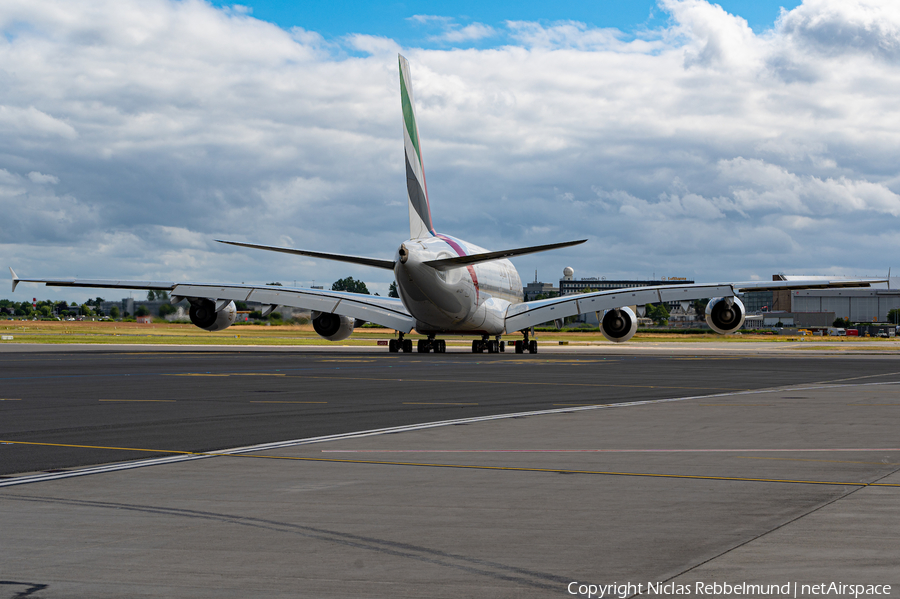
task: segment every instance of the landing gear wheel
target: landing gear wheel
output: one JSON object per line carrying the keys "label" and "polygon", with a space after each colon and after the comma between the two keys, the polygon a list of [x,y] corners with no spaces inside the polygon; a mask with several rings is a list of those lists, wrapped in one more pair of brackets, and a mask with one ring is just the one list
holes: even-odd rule
{"label": "landing gear wheel", "polygon": [[500,341],[499,344],[499,350],[502,354],[503,353],[505,352],[506,342],[504,341]]}
{"label": "landing gear wheel", "polygon": [[438,340],[437,343],[437,350],[435,350],[439,353],[446,353],[446,341],[444,340]]}
{"label": "landing gear wheel", "polygon": [[412,340],[408,339],[404,339],[402,343],[402,351],[405,353],[412,353]]}
{"label": "landing gear wheel", "polygon": [[537,352],[537,340],[529,340],[529,330],[526,329],[521,331],[523,334],[524,339],[515,341],[515,349],[516,353],[523,353],[526,351],[533,354]]}
{"label": "landing gear wheel", "polygon": [[472,353],[483,353],[485,349],[485,343],[480,340],[473,340],[472,345]]}
{"label": "landing gear wheel", "polygon": [[390,339],[389,342],[389,352],[392,353],[396,353],[399,351],[400,347],[400,342],[396,339]]}

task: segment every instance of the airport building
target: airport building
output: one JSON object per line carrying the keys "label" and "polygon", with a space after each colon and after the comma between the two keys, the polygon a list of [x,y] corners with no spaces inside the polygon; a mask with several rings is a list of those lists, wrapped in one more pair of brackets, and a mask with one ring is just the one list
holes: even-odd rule
{"label": "airport building", "polygon": [[[896,289],[900,281],[893,278],[891,288],[884,284],[867,288],[827,289],[813,289],[789,291],[761,292],[753,292],[741,295],[748,313],[761,312],[791,313],[798,314],[835,314],[833,318],[845,318],[853,322],[888,322],[888,313],[893,309],[900,309],[900,289]],[[774,275],[772,280],[789,280],[793,277],[781,275]]]}
{"label": "airport building", "polygon": [[[760,292],[753,292],[741,294],[740,298],[748,313],[755,313],[779,310],[784,307],[774,307],[774,293],[771,291],[762,291]],[[786,310],[790,311],[789,299]]]}
{"label": "airport building", "polygon": [[748,324],[748,328],[769,327],[797,328],[818,329],[831,328],[836,317],[835,312],[778,312],[763,312],[761,321],[757,320]]}
{"label": "airport building", "polygon": [[523,292],[525,301],[530,301],[538,298],[538,296],[551,297],[559,296],[559,288],[550,283],[539,282],[538,279],[537,271],[535,271],[535,278],[533,282],[526,284],[523,288]]}
{"label": "airport building", "polygon": [[852,322],[888,322],[888,312],[893,309],[900,309],[900,290],[888,289],[859,288],[859,289],[825,290],[803,290],[789,292],[792,311],[811,312],[833,312],[837,317],[847,318]]}

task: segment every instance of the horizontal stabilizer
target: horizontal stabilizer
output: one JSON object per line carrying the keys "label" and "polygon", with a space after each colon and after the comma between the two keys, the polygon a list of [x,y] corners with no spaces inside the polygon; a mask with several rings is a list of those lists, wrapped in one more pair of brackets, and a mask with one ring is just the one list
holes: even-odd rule
{"label": "horizontal stabilizer", "polygon": [[237,246],[291,254],[358,264],[391,270],[394,268],[394,262],[380,259],[318,252],[289,248],[222,240],[215,240],[218,242]]}
{"label": "horizontal stabilizer", "polygon": [[587,241],[586,239],[545,245],[520,248],[477,254],[423,262],[423,264],[439,270],[444,271],[467,266],[478,263],[503,259],[516,256],[540,252],[572,246],[581,244]]}

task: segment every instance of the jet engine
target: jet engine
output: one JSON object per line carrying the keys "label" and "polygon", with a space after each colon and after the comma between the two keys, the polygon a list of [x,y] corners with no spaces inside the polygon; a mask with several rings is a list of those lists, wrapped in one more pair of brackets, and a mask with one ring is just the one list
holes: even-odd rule
{"label": "jet engine", "polygon": [[729,334],[734,332],[742,326],[745,318],[746,311],[741,301],[736,297],[729,297],[725,298],[712,298],[707,305],[705,313],[705,319],[710,328],[721,334]]}
{"label": "jet engine", "polygon": [[600,328],[602,333],[607,340],[618,343],[626,342],[634,335],[637,329],[637,319],[635,313],[628,307],[614,309],[605,311],[600,322]]}
{"label": "jet engine", "polygon": [[315,332],[325,339],[332,341],[339,341],[348,338],[352,333],[357,323],[356,319],[331,313],[321,312],[312,312],[313,319],[312,322]]}
{"label": "jet engine", "polygon": [[190,299],[190,308],[189,313],[191,322],[198,327],[208,331],[216,331],[223,330],[232,325],[235,321],[237,312],[234,302],[230,301],[226,304],[217,310],[217,304],[224,303],[222,300],[215,302],[209,299],[202,298]]}

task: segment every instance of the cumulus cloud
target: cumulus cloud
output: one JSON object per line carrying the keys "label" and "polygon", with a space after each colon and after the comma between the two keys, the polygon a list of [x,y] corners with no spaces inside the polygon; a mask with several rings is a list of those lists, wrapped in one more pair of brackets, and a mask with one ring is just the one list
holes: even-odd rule
{"label": "cumulus cloud", "polygon": [[464,26],[458,23],[456,19],[446,16],[418,14],[408,18],[409,21],[421,26],[434,27],[440,30],[439,34],[429,36],[430,41],[450,43],[459,43],[472,42],[496,36],[499,32],[491,26],[476,22]]}
{"label": "cumulus cloud", "polygon": [[755,159],[736,158],[732,160],[721,160],[718,165],[721,178],[729,184],[737,206],[746,211],[780,211],[794,214],[828,216],[836,214],[851,214],[856,212],[875,213],[884,213],[895,217],[900,216],[900,196],[883,184],[843,177],[822,179],[814,176],[798,176],[784,168]]}
{"label": "cumulus cloud", "polygon": [[584,50],[615,49],[620,51],[637,44],[643,51],[648,47],[640,41],[635,44],[626,44],[622,42],[626,37],[620,30],[612,28],[596,28],[590,27],[583,23],[571,21],[556,22],[550,25],[545,25],[537,22],[521,21],[507,21],[506,25],[512,38],[520,44],[528,48],[545,50],[567,48],[575,48]]}
{"label": "cumulus cloud", "polygon": [[494,36],[497,31],[492,27],[479,23],[472,23],[461,28],[448,30],[438,38],[450,42],[459,42],[479,40]]}
{"label": "cumulus cloud", "polygon": [[448,25],[454,22],[454,18],[447,16],[418,14],[410,17],[407,19],[421,25],[436,23],[440,25]]}
{"label": "cumulus cloud", "polygon": [[[892,2],[867,0],[809,0],[781,16],[773,29],[756,35],[744,20],[705,0],[660,0],[670,19],[665,27],[635,35],[574,22],[509,22],[492,26],[445,17],[417,15],[410,22],[439,29],[434,48],[405,48],[387,37],[352,35],[330,42],[303,27],[285,31],[238,8],[218,9],[200,0],[9,0],[0,5],[0,136],[0,254],[22,275],[121,277],[186,280],[329,282],[351,274],[385,294],[390,275],[382,271],[225,247],[210,241],[219,237],[389,258],[407,233],[396,51],[410,57],[433,218],[438,229],[495,249],[587,237],[585,246],[515,260],[522,273],[537,269],[549,281],[570,264],[582,275],[634,276],[679,275],[704,280],[767,278],[773,273],[881,273],[900,249],[900,173],[897,166],[900,11]],[[471,48],[473,41],[496,43],[491,49]]]}
{"label": "cumulus cloud", "polygon": [[58,177],[32,172],[24,177],[0,168],[0,211],[4,216],[0,223],[0,239],[4,243],[18,243],[41,242],[55,245],[82,242],[89,238],[98,223],[98,216],[95,209],[69,194],[57,195],[47,184],[57,184]]}
{"label": "cumulus cloud", "polygon": [[33,172],[28,173],[28,177],[31,181],[35,183],[50,184],[56,184],[60,181],[58,178],[52,175],[46,175],[35,171],[31,171]]}
{"label": "cumulus cloud", "polygon": [[31,106],[25,108],[13,106],[0,105],[0,132],[6,135],[37,136],[42,137],[59,137],[70,140],[77,138],[77,132],[72,126]]}
{"label": "cumulus cloud", "polygon": [[367,53],[374,56],[382,56],[397,54],[401,49],[400,45],[393,40],[382,36],[378,36],[358,34],[353,34],[347,38],[353,49]]}
{"label": "cumulus cloud", "polygon": [[790,12],[783,11],[779,21],[780,34],[794,38],[799,43],[826,55],[833,56],[850,52],[861,52],[893,61],[900,59],[900,7],[897,3],[872,0],[858,0],[850,2],[830,2],[826,0],[806,0],[803,5]]}
{"label": "cumulus cloud", "polygon": [[752,66],[757,60],[765,42],[757,37],[743,18],[727,13],[719,4],[711,4],[703,0],[662,0],[660,5],[671,14],[677,24],[673,28],[673,32],[682,34],[686,41],[685,66],[730,67],[741,65]]}

